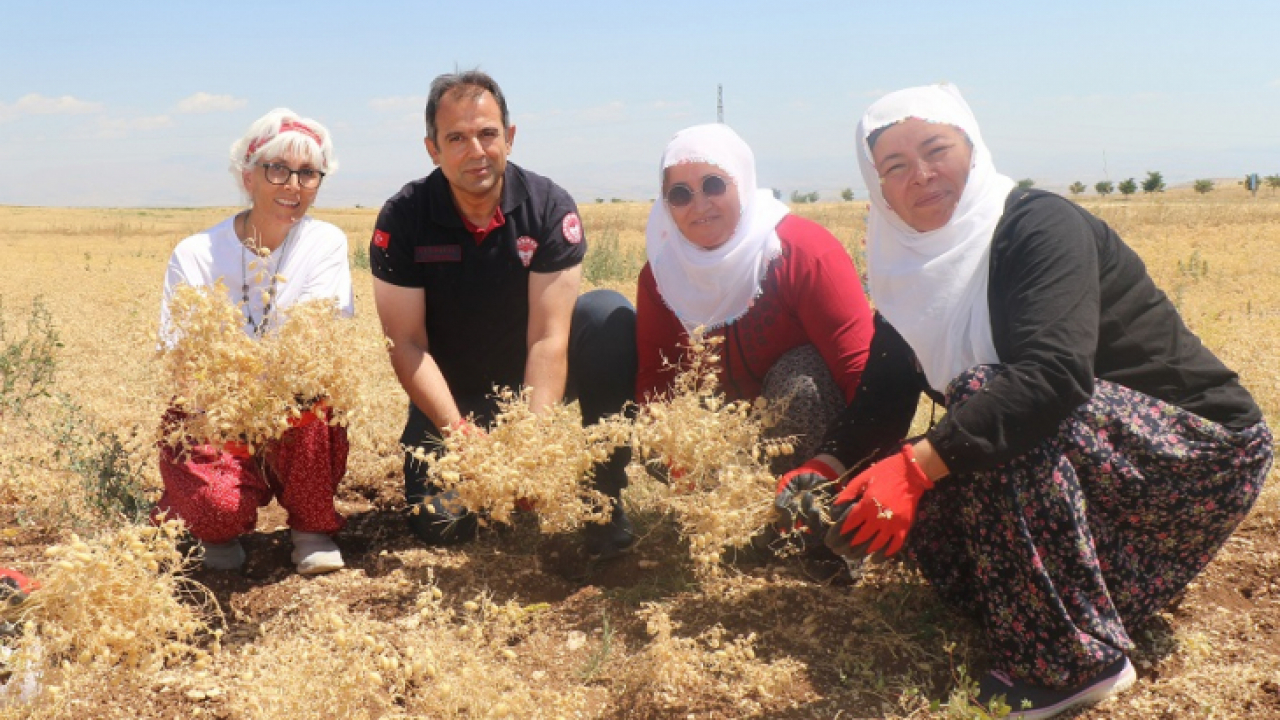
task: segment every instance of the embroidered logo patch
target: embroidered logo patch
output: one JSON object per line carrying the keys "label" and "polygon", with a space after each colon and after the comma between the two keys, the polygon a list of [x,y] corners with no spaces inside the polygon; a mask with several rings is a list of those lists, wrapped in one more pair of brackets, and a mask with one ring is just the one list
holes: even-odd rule
{"label": "embroidered logo patch", "polygon": [[461,262],[462,249],[460,245],[441,245],[439,246],[420,246],[415,248],[415,261],[423,263]]}
{"label": "embroidered logo patch", "polygon": [[538,244],[532,237],[526,236],[521,236],[516,242],[516,248],[521,261],[525,267],[529,267]]}
{"label": "embroidered logo patch", "polygon": [[576,213],[569,213],[563,217],[562,226],[562,232],[566,240],[573,244],[577,244],[581,242],[583,234],[582,227],[580,219]]}
{"label": "embroidered logo patch", "polygon": [[377,247],[385,250],[389,245],[390,237],[389,233],[382,230],[375,230],[372,237],[372,244]]}

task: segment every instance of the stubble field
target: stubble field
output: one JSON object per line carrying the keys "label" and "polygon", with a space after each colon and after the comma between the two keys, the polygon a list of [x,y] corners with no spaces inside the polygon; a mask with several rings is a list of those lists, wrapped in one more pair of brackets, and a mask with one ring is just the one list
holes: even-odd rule
{"label": "stubble field", "polygon": [[[352,455],[338,501],[350,524],[338,537],[348,569],[309,580],[293,573],[284,514],[275,504],[263,510],[243,573],[174,572],[173,542],[127,521],[159,494],[153,440],[164,403],[153,336],[166,260],[177,241],[226,217],[232,209],[95,210],[0,207],[0,352],[28,338],[56,336],[48,395],[12,403],[20,388],[6,387],[0,411],[0,566],[16,568],[46,583],[34,596],[28,623],[45,623],[43,654],[14,656],[31,665],[10,675],[10,698],[24,679],[40,672],[34,699],[0,704],[0,718],[718,718],[982,717],[955,690],[987,667],[979,629],[942,606],[911,567],[896,563],[873,566],[857,585],[829,567],[745,549],[727,555],[719,577],[697,574],[670,518],[657,509],[652,481],[637,472],[626,502],[642,537],[633,554],[593,567],[578,557],[578,537],[540,534],[529,517],[459,548],[425,548],[406,532],[396,443],[406,404],[381,346],[364,252],[376,210],[316,210],[314,215],[343,227],[351,241],[361,341],[334,350],[358,357],[366,370],[371,415],[352,428]],[[1280,494],[1273,477],[1254,511],[1209,568],[1173,607],[1133,633],[1140,682],[1129,694],[1081,715],[1089,718],[1280,717]],[[1204,197],[1180,191],[1129,200],[1083,200],[1135,247],[1193,330],[1239,374],[1271,420],[1280,408],[1280,197],[1224,187]],[[609,286],[631,297],[643,256],[644,204],[610,203],[582,207],[590,249],[586,270],[589,287]],[[795,210],[829,227],[859,259],[865,202],[796,205]],[[30,368],[30,356],[0,356],[5,379]]]}

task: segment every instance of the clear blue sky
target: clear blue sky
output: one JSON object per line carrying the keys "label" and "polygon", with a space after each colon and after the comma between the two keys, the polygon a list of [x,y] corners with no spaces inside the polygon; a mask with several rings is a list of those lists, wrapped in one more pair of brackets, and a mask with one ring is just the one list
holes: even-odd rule
{"label": "clear blue sky", "polygon": [[865,199],[854,157],[854,126],[865,106],[885,91],[942,80],[957,84],[972,104],[1001,171],[1049,187],[1163,172],[1169,183],[1280,172],[1280,63],[1275,59],[1280,3],[1257,1],[882,2],[824,1],[461,2],[72,2],[0,0],[0,204],[150,206],[235,204],[240,200],[226,168],[228,147],[258,115],[283,105],[330,127],[342,166],[321,191],[320,206],[378,205],[405,182],[429,172],[421,113],[429,80],[441,72],[478,66],[494,75],[506,92],[518,132],[512,160],[556,180],[584,203],[597,197],[650,198],[656,194],[656,163],[669,136],[681,127],[716,119],[716,87],[723,84],[726,119],[755,150],[761,183],[784,190],[817,190],[829,197],[846,186]]}

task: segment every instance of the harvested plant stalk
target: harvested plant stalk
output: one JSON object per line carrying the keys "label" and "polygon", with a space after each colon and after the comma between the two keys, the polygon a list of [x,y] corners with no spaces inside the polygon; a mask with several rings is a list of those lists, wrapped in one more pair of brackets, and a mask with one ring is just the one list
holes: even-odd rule
{"label": "harvested plant stalk", "polygon": [[714,350],[720,338],[704,338],[701,332],[694,332],[670,393],[654,399],[639,409],[634,422],[633,440],[637,456],[666,464],[671,479],[659,502],[676,516],[682,534],[687,538],[693,558],[702,570],[715,570],[723,550],[746,544],[772,517],[773,476],[768,466],[768,458],[794,451],[788,438],[764,439],[763,430],[770,421],[768,404],[763,400],[728,402],[720,391],[716,368],[719,359]]}
{"label": "harvested plant stalk", "polygon": [[64,681],[71,682],[73,673],[112,668],[151,674],[172,663],[208,664],[210,654],[199,645],[212,635],[216,652],[218,632],[210,632],[207,620],[220,616],[216,601],[205,587],[182,575],[193,561],[176,547],[184,531],[180,522],[171,519],[158,526],[130,526],[88,541],[73,536],[69,543],[48,548],[49,564],[39,576],[42,585],[20,608],[18,620],[25,625],[14,666],[60,668]]}
{"label": "harvested plant stalk", "polygon": [[311,404],[322,399],[329,409],[331,424],[345,425],[364,412],[365,403],[361,390],[366,369],[354,349],[361,341],[355,324],[340,315],[336,302],[330,299],[302,301],[289,307],[283,324],[256,342],[244,332],[243,310],[231,302],[222,283],[209,287],[179,286],[170,303],[171,336],[159,352],[166,376],[171,384],[178,417],[162,429],[162,441],[181,451],[202,443],[220,447],[232,443],[246,444],[251,452],[280,437]]}
{"label": "harvested plant stalk", "polygon": [[487,520],[509,524],[518,507],[536,507],[542,532],[562,532],[579,527],[585,522],[606,522],[613,500],[591,488],[594,464],[606,460],[616,447],[628,443],[630,427],[626,420],[616,415],[584,429],[577,404],[556,404],[539,414],[530,409],[528,389],[519,394],[509,388],[496,389],[499,409],[492,424],[484,431],[468,425],[463,431],[446,433],[435,452],[425,447],[407,448],[414,458],[427,464],[430,483],[455,494],[457,506],[480,512]]}

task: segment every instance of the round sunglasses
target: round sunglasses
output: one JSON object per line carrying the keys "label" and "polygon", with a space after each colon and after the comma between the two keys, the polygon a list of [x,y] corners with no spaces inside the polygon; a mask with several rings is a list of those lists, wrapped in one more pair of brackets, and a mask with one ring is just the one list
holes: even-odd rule
{"label": "round sunglasses", "polygon": [[[671,186],[664,195],[665,200],[669,206],[679,208],[685,207],[691,204],[698,192],[685,183],[678,183]],[[710,174],[703,177],[701,193],[708,198],[720,197],[728,191],[729,182],[724,176]]]}

